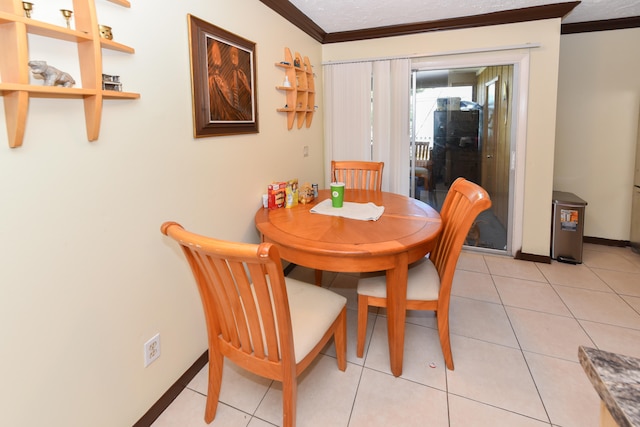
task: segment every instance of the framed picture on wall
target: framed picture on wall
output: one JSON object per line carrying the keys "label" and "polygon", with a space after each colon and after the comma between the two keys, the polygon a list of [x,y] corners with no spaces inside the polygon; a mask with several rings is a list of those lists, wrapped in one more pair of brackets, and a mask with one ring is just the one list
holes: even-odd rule
{"label": "framed picture on wall", "polygon": [[256,61],[256,45],[252,42],[188,14],[189,33],[194,129],[194,138],[253,133],[258,133]]}

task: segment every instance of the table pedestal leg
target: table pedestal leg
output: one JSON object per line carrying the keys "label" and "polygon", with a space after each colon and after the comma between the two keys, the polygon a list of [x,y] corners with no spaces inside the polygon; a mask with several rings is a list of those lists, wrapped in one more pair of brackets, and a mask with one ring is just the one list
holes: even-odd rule
{"label": "table pedestal leg", "polygon": [[386,271],[387,297],[387,307],[388,339],[391,370],[394,376],[399,377],[402,373],[405,330],[407,281],[408,271],[408,254],[402,253],[396,257],[396,268]]}

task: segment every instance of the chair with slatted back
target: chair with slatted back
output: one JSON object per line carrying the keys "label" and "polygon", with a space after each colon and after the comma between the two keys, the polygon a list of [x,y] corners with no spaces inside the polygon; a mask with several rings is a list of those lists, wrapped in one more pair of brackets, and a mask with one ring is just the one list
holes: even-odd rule
{"label": "chair with slatted back", "polygon": [[[435,310],[441,346],[447,368],[453,371],[454,367],[449,334],[449,308],[451,288],[456,265],[468,232],[477,215],[492,206],[488,193],[480,186],[463,178],[458,178],[449,189],[440,213],[443,227],[433,251],[427,256],[409,266],[407,288],[406,310]],[[358,319],[357,352],[358,358],[363,356],[369,306],[387,307],[385,274],[380,273],[364,275],[359,279],[357,287],[358,299]]]}
{"label": "chair with slatted back", "polygon": [[[357,161],[336,161],[332,160],[331,165],[331,178],[332,182],[345,182],[345,189],[363,189],[381,191],[382,187],[382,175],[384,166],[384,162]],[[315,270],[315,284],[320,286],[322,281],[322,270]]]}
{"label": "chair with slatted back", "polygon": [[364,189],[381,191],[382,187],[382,175],[384,166],[384,162],[357,161],[335,161],[334,159],[331,163],[331,176],[332,182],[345,182],[345,189]]}
{"label": "chair with slatted back", "polygon": [[[427,163],[429,159],[429,145],[416,143],[415,148],[416,155],[415,156],[415,172],[416,176],[426,176],[428,171],[427,170]],[[425,188],[427,187],[425,183]]]}
{"label": "chair with slatted back", "polygon": [[[433,177],[433,165],[432,154],[429,148],[429,144],[415,144],[415,149],[416,153],[415,158],[415,176],[422,179],[424,188],[428,193],[429,203],[433,204],[433,206],[437,206],[437,202],[435,190],[435,181]],[[416,194],[416,198],[420,199],[420,194]]]}
{"label": "chair with slatted back", "polygon": [[179,242],[190,266],[201,296],[208,333],[209,359],[209,372],[205,422],[209,423],[215,418],[222,380],[224,357],[254,374],[282,382],[283,394],[283,426],[295,427],[296,417],[297,377],[306,369],[330,340],[334,338],[338,367],[343,372],[346,368],[346,298],[326,289],[284,277],[281,261],[277,247],[271,243],[252,244],[223,241],[191,233],[175,222],[164,222],[161,232]]}

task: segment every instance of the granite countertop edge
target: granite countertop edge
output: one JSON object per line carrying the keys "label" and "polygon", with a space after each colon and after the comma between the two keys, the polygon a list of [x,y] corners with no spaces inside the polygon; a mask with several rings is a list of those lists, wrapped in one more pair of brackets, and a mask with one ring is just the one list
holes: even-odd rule
{"label": "granite countertop edge", "polygon": [[591,383],[609,411],[612,417],[620,427],[640,427],[640,359],[583,346],[579,346],[578,354],[580,362]]}

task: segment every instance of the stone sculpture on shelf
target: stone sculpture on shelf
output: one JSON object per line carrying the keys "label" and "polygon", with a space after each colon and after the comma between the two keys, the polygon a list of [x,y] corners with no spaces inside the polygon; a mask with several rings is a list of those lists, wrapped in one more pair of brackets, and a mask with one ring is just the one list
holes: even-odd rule
{"label": "stone sculpture on shelf", "polygon": [[34,76],[44,78],[44,86],[53,86],[60,85],[64,87],[71,87],[75,84],[75,80],[69,74],[58,69],[52,66],[47,65],[46,61],[39,61],[35,60],[28,63]]}

